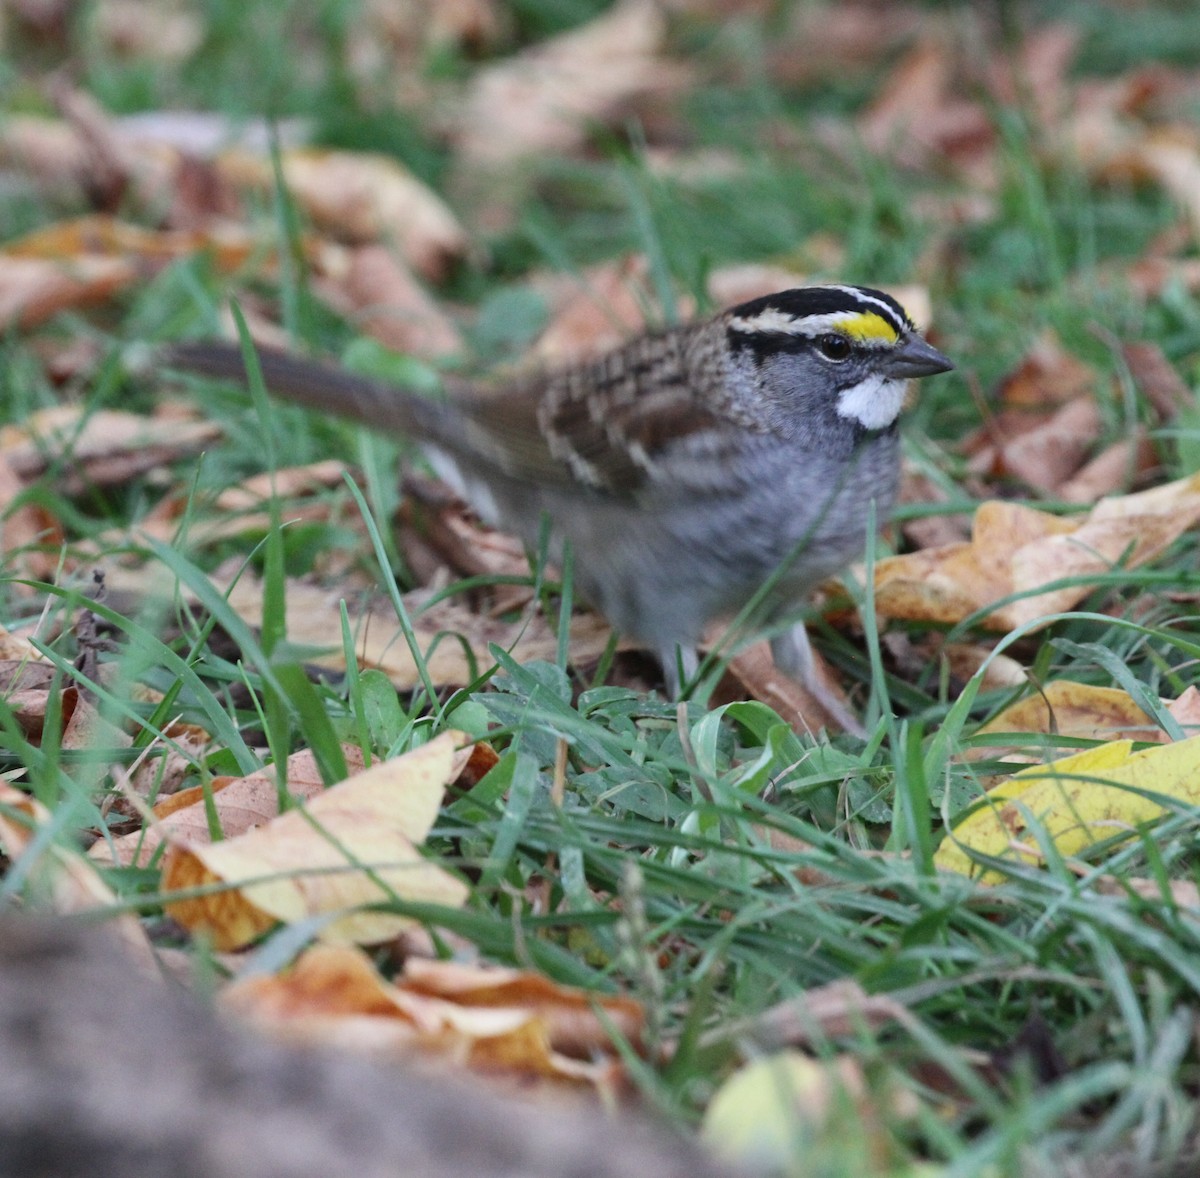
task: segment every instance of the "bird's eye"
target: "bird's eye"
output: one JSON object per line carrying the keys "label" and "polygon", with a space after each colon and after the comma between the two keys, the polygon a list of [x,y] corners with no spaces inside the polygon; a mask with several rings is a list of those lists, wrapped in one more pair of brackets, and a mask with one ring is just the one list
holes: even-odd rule
{"label": "bird's eye", "polygon": [[852,349],[850,342],[842,335],[835,333],[828,333],[817,338],[815,342],[816,348],[825,359],[837,363],[843,362],[850,357]]}

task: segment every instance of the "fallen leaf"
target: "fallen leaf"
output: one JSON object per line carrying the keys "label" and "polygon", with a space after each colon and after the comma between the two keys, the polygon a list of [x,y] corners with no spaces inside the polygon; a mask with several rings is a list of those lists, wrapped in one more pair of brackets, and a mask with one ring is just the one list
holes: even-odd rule
{"label": "fallen leaf", "polygon": [[1183,729],[1200,729],[1200,690],[1195,686],[1189,686],[1179,698],[1167,704],[1167,710]]}
{"label": "fallen leaf", "polygon": [[1132,437],[1113,443],[1080,468],[1068,479],[1055,488],[1056,497],[1068,503],[1089,504],[1107,496],[1126,491],[1158,466],[1159,460],[1155,445],[1144,428],[1139,426]]}
{"label": "fallen leaf", "polygon": [[1194,394],[1159,346],[1152,341],[1134,341],[1123,344],[1121,351],[1133,382],[1153,409],[1158,423],[1169,423],[1184,409],[1194,404]]}
{"label": "fallen leaf", "polygon": [[[1065,738],[1068,743],[1081,739],[1100,741],[1131,739],[1144,742],[1166,740],[1166,736],[1136,702],[1123,690],[1055,679],[1044,685],[1041,690],[1005,708],[976,731],[976,737],[1025,734]],[[1069,746],[1041,740],[1033,744],[1010,741],[978,741],[965,755],[968,760],[1002,757],[1006,760],[1023,759],[1042,762],[1057,749]]]}
{"label": "fallen leaf", "polygon": [[[316,225],[344,240],[355,244],[380,243],[396,248],[409,266],[424,277],[435,282],[444,278],[450,265],[464,254],[468,245],[465,231],[444,201],[395,159],[389,156],[342,151],[294,148],[283,151],[281,162],[288,189]],[[237,149],[223,153],[216,161],[219,173],[234,186],[269,194],[275,186],[274,168],[268,155]]]}
{"label": "fallen leaf", "polygon": [[0,328],[8,329],[12,327],[27,330],[52,318],[65,310],[80,309],[105,302],[133,284],[139,275],[136,268],[129,259],[109,257],[69,257],[61,259],[25,258],[0,253]]}
{"label": "fallen leaf", "polygon": [[299,466],[287,467],[251,476],[222,490],[214,499],[214,507],[221,512],[236,513],[263,509],[273,498],[288,499],[343,485],[348,468],[340,460],[328,459]]}
{"label": "fallen leaf", "polygon": [[177,66],[190,57],[204,42],[205,26],[198,12],[146,0],[98,0],[88,17],[91,32],[109,51],[122,58],[147,60]]}
{"label": "fallen leaf", "polygon": [[[597,356],[623,343],[633,335],[655,325],[648,317],[659,304],[651,290],[649,263],[643,255],[628,255],[622,259],[593,266],[576,276],[553,275],[544,277],[533,285],[548,299],[551,321],[535,342],[530,359],[536,367],[559,367]],[[686,316],[693,308],[686,299],[678,311]]]}
{"label": "fallen leaf", "polygon": [[[494,663],[488,645],[502,646],[517,662],[555,658],[558,631],[540,614],[510,622],[487,617],[449,599],[423,610],[422,593],[406,595],[417,645],[423,655],[427,672],[435,686],[465,685]],[[420,687],[423,679],[389,603],[363,610],[350,600],[354,648],[360,666],[381,669],[401,691]],[[325,667],[344,668],[338,609],[345,591],[289,582],[287,589],[289,641],[318,649],[311,662]],[[612,630],[596,613],[584,612],[571,617],[569,643],[573,659],[582,664],[602,656]],[[228,592],[230,604],[249,625],[262,625],[262,587],[245,575]]]}
{"label": "fallen leaf", "polygon": [[[211,838],[206,797],[212,795],[222,837],[232,838],[266,824],[278,815],[279,787],[273,767],[241,777],[218,777],[207,786],[194,786],[174,793],[158,801],[154,807],[155,822],[144,829],[94,844],[89,853],[94,858],[126,865],[147,866],[162,842],[170,840],[191,845],[209,842]],[[288,796],[297,801],[310,800],[324,791],[325,787],[311,749],[291,754],[286,763],[285,779]],[[364,767],[362,751],[357,746],[342,744],[342,750],[349,773],[360,773]]]}
{"label": "fallen leaf", "polygon": [[420,285],[412,273],[388,245],[369,245],[350,250],[345,272],[324,278],[314,285],[315,292],[352,323],[360,333],[372,337],[394,351],[429,359],[461,354],[465,346],[458,328],[440,305]]}
{"label": "fallen leaf", "polygon": [[[441,1056],[481,1071],[501,1071],[527,1079],[550,1079],[611,1089],[624,1074],[599,1011],[637,1038],[641,1025],[641,1009],[634,1001],[556,985],[537,975],[485,965],[451,967],[450,963],[430,963],[448,967],[463,985],[445,995],[384,980],[362,951],[348,946],[317,945],[306,950],[290,969],[277,976],[257,976],[236,981],[222,991],[222,1004],[237,1013],[288,1034],[346,1047]],[[589,1018],[594,1032],[587,1039],[589,1058],[583,1061],[565,1053],[555,1041],[555,1026],[574,1032],[580,1014]],[[491,994],[496,1002],[470,1000]]]}
{"label": "fallen leaf", "polygon": [[[741,651],[730,661],[727,672],[728,684],[722,683],[713,701],[715,705],[728,698],[752,698],[764,702],[801,734],[813,734],[823,727],[833,731],[841,731],[836,718],[827,713],[816,696],[777,669],[771,657],[768,644],[764,642],[755,644]],[[819,656],[816,656],[817,674],[823,678],[827,689],[838,695],[842,694]],[[728,686],[733,686],[733,695],[728,694]]]}
{"label": "fallen leaf", "polygon": [[591,125],[610,123],[633,99],[675,90],[682,78],[682,67],[673,67],[660,56],[666,37],[666,19],[658,6],[645,0],[622,0],[602,15],[578,28],[549,39],[511,57],[481,69],[473,76],[458,123],[457,148],[470,165],[491,165],[514,163],[525,156],[569,153],[584,144]]}
{"label": "fallen leaf", "polygon": [[[36,837],[39,831],[51,825],[51,814],[42,804],[6,782],[0,781],[0,851],[11,861],[9,870],[28,876],[23,893],[30,907],[45,906],[58,914],[109,913],[108,920],[135,961],[144,968],[154,970],[154,957],[146,934],[136,917],[130,914],[110,915],[119,911],[118,899],[85,856],[55,841]],[[33,864],[24,859],[26,855],[35,857]]]}
{"label": "fallen leaf", "polygon": [[1162,796],[1192,808],[1200,803],[1200,736],[1134,753],[1132,740],[1117,740],[1045,765],[1030,766],[990,790],[981,806],[956,825],[935,853],[937,867],[979,877],[985,884],[1003,881],[1003,872],[979,867],[969,852],[1027,864],[1040,864],[1042,856],[1031,824],[1035,824],[1051,840],[1058,854],[1068,859],[1121,832],[1133,832],[1169,812],[1170,806],[1149,795]]}
{"label": "fallen leaf", "polygon": [[164,420],[120,410],[99,409],[90,411],[83,405],[63,405],[33,412],[19,425],[0,426],[0,449],[7,463],[22,479],[33,480],[45,472],[52,463],[69,456],[71,460],[58,483],[58,489],[69,496],[79,494],[89,487],[119,485],[159,465],[202,450],[222,436],[222,428],[213,422]]}
{"label": "fallen leaf", "polygon": [[[1200,520],[1200,476],[1193,476],[1135,494],[1101,500],[1085,518],[1075,523],[1019,504],[988,501],[976,510],[971,541],[884,559],[876,567],[876,607],[882,616],[954,624],[1012,594],[1025,595],[986,614],[984,625],[1004,632],[1071,608],[1091,591],[1085,579],[1121,567],[1135,568],[1157,557],[1176,539]],[[1046,584],[1076,576],[1086,583],[1044,591]]]}
{"label": "fallen leaf", "polygon": [[[512,1007],[532,1012],[545,1022],[553,1049],[582,1059],[594,1052],[611,1048],[613,1028],[626,1042],[639,1047],[644,1018],[640,1003],[631,998],[603,996],[590,991],[560,985],[541,975],[520,970],[414,958],[407,961],[398,984],[405,990],[451,1001],[464,1007],[490,1009]],[[603,1011],[603,1020],[596,1015],[597,1008]]]}
{"label": "fallen leaf", "polygon": [[374,943],[386,940],[414,921],[405,916],[363,909],[394,897],[458,907],[466,900],[467,887],[417,850],[435,819],[445,789],[471,755],[463,734],[449,730],[422,747],[370,767],[256,829],[216,844],[171,842],[163,860],[162,889],[168,893],[220,884],[212,894],[168,902],[166,912],[190,931],[207,935],[218,949],[233,949],[248,943],[279,921],[292,922],[318,914],[339,914],[317,934],[331,943]]}

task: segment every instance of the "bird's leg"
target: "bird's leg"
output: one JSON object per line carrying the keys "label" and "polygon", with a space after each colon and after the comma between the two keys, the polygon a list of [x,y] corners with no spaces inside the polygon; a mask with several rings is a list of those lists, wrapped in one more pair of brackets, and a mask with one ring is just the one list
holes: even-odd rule
{"label": "bird's leg", "polygon": [[810,641],[804,623],[800,622],[771,640],[770,646],[773,660],[778,669],[796,681],[815,698],[825,712],[845,731],[853,735],[865,738],[867,734],[861,722],[826,684],[818,672]]}
{"label": "bird's leg", "polygon": [[693,678],[698,670],[699,662],[696,647],[673,643],[660,649],[659,654],[669,697],[676,700],[680,698],[683,686]]}

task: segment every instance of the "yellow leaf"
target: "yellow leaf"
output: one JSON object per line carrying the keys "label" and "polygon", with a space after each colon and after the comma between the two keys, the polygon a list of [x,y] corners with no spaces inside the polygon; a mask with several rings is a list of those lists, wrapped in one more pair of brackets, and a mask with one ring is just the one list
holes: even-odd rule
{"label": "yellow leaf", "polygon": [[[1039,862],[1031,821],[1046,832],[1062,856],[1069,857],[1120,832],[1135,829],[1165,814],[1167,807],[1147,794],[1162,795],[1192,805],[1200,804],[1200,736],[1134,753],[1132,740],[1114,741],[1048,764],[1026,768],[988,792],[987,804],[964,819],[946,839],[934,857],[938,867],[974,876],[980,870],[967,851],[1027,863]],[[984,871],[979,877],[985,882],[999,882],[1003,877],[1000,872]]]}

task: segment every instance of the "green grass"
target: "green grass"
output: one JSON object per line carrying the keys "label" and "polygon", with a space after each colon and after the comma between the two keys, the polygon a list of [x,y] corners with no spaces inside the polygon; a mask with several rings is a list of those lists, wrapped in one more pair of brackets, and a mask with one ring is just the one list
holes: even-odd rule
{"label": "green grass", "polygon": [[[262,573],[267,597],[340,554],[386,586],[408,577],[388,536],[391,449],[379,441],[231,388],[198,383],[189,391],[225,429],[225,444],[173,471],[198,512],[206,496],[262,468],[268,449],[280,467],[335,454],[368,469],[367,524],[311,525],[195,546],[187,540],[141,553],[200,599],[94,606],[111,631],[113,679],[95,685],[102,711],[133,733],[135,755],[176,715],[209,728],[219,750],[192,766],[196,783],[313,746],[333,776],[342,738],[389,756],[452,724],[490,738],[502,759],[481,783],[443,809],[430,848],[473,881],[464,911],[409,909],[496,960],[528,965],[564,982],[640,996],[665,1040],[727,1026],[810,988],[847,977],[910,1006],[913,1023],[816,1043],[816,1054],[854,1053],[881,1105],[896,1084],[915,1095],[917,1113],[893,1126],[894,1153],[867,1163],[832,1132],[790,1170],[833,1178],[911,1174],[917,1158],[948,1178],[1053,1174],[1065,1155],[1168,1157],[1193,1140],[1198,1061],[1190,1026],[1200,997],[1200,922],[1169,900],[1100,892],[1095,876],[1194,879],[1199,824],[1187,806],[1093,854],[1081,876],[1052,857],[1044,870],[1006,868],[1007,882],[991,889],[931,870],[930,851],[999,763],[958,760],[977,726],[1022,692],[981,692],[970,701],[933,666],[914,681],[875,645],[817,626],[817,641],[838,672],[888,713],[869,742],[801,738],[759,703],[710,711],[570,678],[565,663],[515,666],[499,650],[485,681],[446,699],[425,688],[400,699],[376,672],[310,682],[284,628],[256,635],[225,606],[207,578],[220,562],[238,556]],[[780,122],[801,138],[811,118],[851,113],[875,92],[875,73],[820,94],[776,92],[762,63],[772,33],[746,18],[732,29],[679,31],[714,78],[685,104],[693,143],[727,149],[742,165],[737,175],[684,182],[659,177],[643,161],[636,132],[600,137],[589,159],[533,161],[520,214],[457,271],[442,291],[473,308],[467,368],[483,370],[518,353],[546,316],[525,283],[535,266],[571,270],[636,249],[656,259],[656,279],[678,294],[695,294],[709,270],[728,261],[798,259],[812,234],[832,234],[845,254],[838,278],[883,283],[910,280],[940,228],[917,215],[921,195],[953,193],[954,181],[899,173],[868,155],[836,153],[809,138],[795,155],[774,147]],[[1119,372],[1108,338],[1157,341],[1189,383],[1200,377],[1200,315],[1192,298],[1173,290],[1145,306],[1096,275],[1138,254],[1178,213],[1154,190],[1100,188],[1062,162],[1047,165],[1022,116],[1004,111],[994,214],[950,233],[932,280],[940,346],[960,363],[957,373],[928,385],[909,423],[910,447],[972,502],[953,443],[981,420],[973,389],[989,390],[1045,328],[1106,375]],[[420,111],[357,107],[336,54],[354,6],[330,1],[317,6],[207,4],[202,52],[181,72],[106,59],[80,18],[75,32],[85,86],[118,112],[166,104],[213,106],[232,116],[304,114],[325,143],[393,153],[437,185],[454,162]],[[1197,540],[1186,536],[1150,567],[1098,580],[1078,612],[1013,647],[1039,682],[1059,676],[1176,697],[1196,678]],[[99,339],[113,360],[85,395],[90,406],[148,407],[159,385],[126,366],[130,344],[210,333],[229,290],[201,260],[170,266],[112,312],[57,322],[48,332]],[[0,772],[15,771],[55,816],[42,841],[69,846],[104,823],[99,809],[114,751],[61,749],[61,716],[31,745],[0,700]],[[1153,51],[1195,68],[1200,56],[1183,5],[1112,9],[1087,3],[1069,8],[1085,35],[1080,71],[1127,70]],[[650,1103],[683,1124],[694,1124],[740,1046],[717,1037],[637,1074]],[[28,497],[52,507],[75,545],[140,520],[162,492],[152,479],[67,499],[51,471]],[[12,626],[46,613],[46,647],[65,683],[77,677],[72,622],[84,601],[84,570],[56,585],[0,583],[0,620]],[[26,338],[13,331],[0,345],[0,400],[12,420],[56,401]],[[1031,1076],[1028,1061],[982,1079],[964,1053],[1002,1051],[1039,1018],[1067,1065],[1063,1076]],[[315,308],[300,284],[286,293],[305,341],[334,356],[361,346],[351,324]],[[521,2],[498,53],[583,19],[599,4]],[[154,871],[107,871],[122,906],[155,918],[164,904]],[[1160,446],[1172,477],[1198,469],[1200,424],[1194,412]],[[0,220],[11,234],[71,210],[40,207],[22,193],[0,197]],[[36,108],[37,93],[11,62],[0,73],[0,106]],[[554,806],[548,788],[558,739],[569,745],[566,804]],[[554,855],[547,911],[533,912],[525,896]],[[427,63],[433,75],[466,76],[476,63],[450,55]],[[0,891],[32,899],[37,880],[10,869]],[[302,70],[267,50],[283,40],[306,47]],[[135,680],[168,693],[159,706],[130,699]],[[765,831],[789,834],[802,849],[771,849]],[[561,586],[542,585],[553,607]]]}

